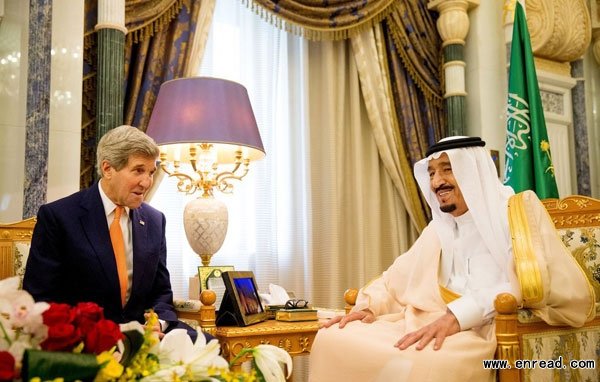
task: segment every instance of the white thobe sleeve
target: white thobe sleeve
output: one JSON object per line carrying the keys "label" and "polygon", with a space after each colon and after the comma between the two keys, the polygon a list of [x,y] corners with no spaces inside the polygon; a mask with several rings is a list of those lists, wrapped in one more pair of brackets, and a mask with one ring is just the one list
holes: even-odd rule
{"label": "white thobe sleeve", "polygon": [[448,308],[455,316],[459,323],[461,330],[466,330],[475,327],[490,323],[496,314],[494,306],[494,300],[499,293],[506,292],[512,293],[510,282],[505,282],[491,287],[476,289],[464,294],[459,298],[447,304]]}

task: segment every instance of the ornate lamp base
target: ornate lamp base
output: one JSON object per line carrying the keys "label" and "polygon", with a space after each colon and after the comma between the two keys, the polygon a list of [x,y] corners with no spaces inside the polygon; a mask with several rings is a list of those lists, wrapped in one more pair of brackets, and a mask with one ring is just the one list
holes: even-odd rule
{"label": "ornate lamp base", "polygon": [[228,214],[226,205],[221,201],[212,197],[200,197],[187,203],[184,210],[184,227],[187,239],[191,247],[201,258],[204,266],[208,266],[212,255],[218,251],[223,244],[227,230],[228,222]]}

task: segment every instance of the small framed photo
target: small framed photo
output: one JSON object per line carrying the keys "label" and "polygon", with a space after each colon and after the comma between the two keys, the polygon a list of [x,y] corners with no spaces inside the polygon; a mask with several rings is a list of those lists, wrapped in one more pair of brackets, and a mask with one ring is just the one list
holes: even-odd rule
{"label": "small framed photo", "polygon": [[258,292],[257,285],[252,271],[228,271],[223,273],[222,278],[224,282],[226,291],[220,308],[217,317],[217,325],[230,325],[245,326],[264,321],[267,319],[267,314],[261,302]]}
{"label": "small framed photo", "polygon": [[199,285],[200,292],[209,289],[215,292],[216,296],[215,307],[218,312],[225,292],[225,286],[222,277],[223,272],[232,271],[234,270],[234,266],[198,266],[198,274],[200,286]]}

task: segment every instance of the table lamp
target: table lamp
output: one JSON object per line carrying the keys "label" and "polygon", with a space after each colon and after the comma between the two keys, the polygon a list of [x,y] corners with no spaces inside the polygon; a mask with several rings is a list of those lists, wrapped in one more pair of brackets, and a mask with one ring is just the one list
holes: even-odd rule
{"label": "table lamp", "polygon": [[146,133],[160,146],[160,169],[170,177],[176,177],[178,190],[186,194],[200,193],[199,197],[187,203],[184,210],[184,229],[191,248],[201,257],[203,266],[209,266],[211,258],[220,248],[225,238],[228,222],[227,208],[223,202],[213,197],[213,189],[230,194],[233,190],[232,181],[240,181],[248,172],[249,162],[264,158],[265,152],[247,92],[244,86],[229,80],[205,77],[191,77],[171,80],[161,85]]}

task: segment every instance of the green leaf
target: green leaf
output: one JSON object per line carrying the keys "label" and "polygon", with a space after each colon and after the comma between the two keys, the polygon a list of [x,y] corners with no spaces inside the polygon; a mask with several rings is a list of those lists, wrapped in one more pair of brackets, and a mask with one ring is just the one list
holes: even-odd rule
{"label": "green leaf", "polygon": [[22,379],[28,382],[31,378],[38,377],[43,381],[50,380],[57,378],[63,378],[65,382],[79,380],[93,380],[100,368],[95,356],[91,354],[79,354],[64,352],[52,352],[29,349],[25,351],[23,359]]}
{"label": "green leaf", "polygon": [[143,334],[136,330],[132,330],[123,332],[123,339],[124,349],[120,363],[125,367],[129,366],[132,360],[142,346],[144,342],[144,338]]}

